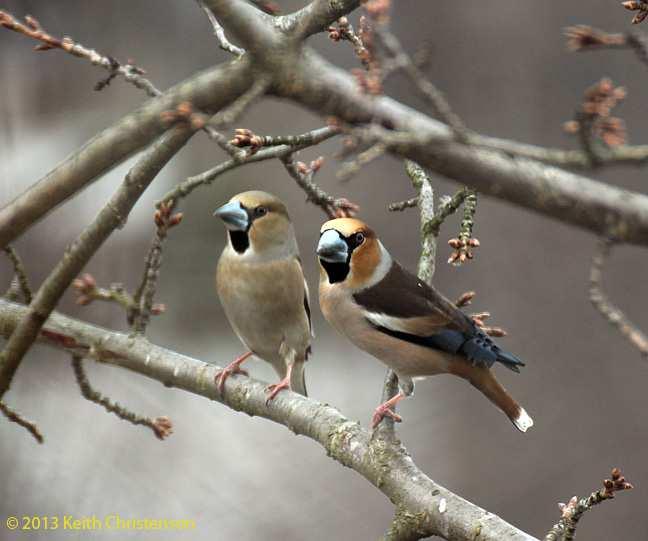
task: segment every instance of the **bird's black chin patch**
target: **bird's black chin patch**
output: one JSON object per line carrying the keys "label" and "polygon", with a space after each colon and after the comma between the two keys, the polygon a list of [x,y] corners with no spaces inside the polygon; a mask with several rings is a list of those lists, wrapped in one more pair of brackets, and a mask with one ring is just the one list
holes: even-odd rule
{"label": "bird's black chin patch", "polygon": [[338,263],[334,263],[330,262],[320,259],[322,265],[328,276],[330,284],[341,282],[345,280],[350,270],[350,266],[348,262]]}
{"label": "bird's black chin patch", "polygon": [[237,253],[241,254],[245,252],[248,248],[250,244],[249,240],[248,231],[233,231],[228,231],[232,247]]}

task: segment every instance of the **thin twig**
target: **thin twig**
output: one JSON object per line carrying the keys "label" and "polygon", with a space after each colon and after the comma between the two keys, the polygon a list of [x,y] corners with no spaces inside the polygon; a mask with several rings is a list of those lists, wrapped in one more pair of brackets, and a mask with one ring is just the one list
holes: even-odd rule
{"label": "thin twig", "polygon": [[79,355],[72,355],[72,365],[77,383],[84,398],[101,406],[109,413],[113,413],[121,419],[129,422],[134,425],[147,426],[152,430],[158,439],[163,440],[173,432],[172,423],[168,417],[158,417],[154,419],[136,414],[126,408],[118,403],[111,400],[93,388],[88,379],[83,364],[83,357]]}
{"label": "thin twig", "polygon": [[596,251],[593,257],[590,272],[590,278],[589,297],[592,304],[607,321],[612,326],[618,329],[621,334],[636,348],[644,358],[648,357],[648,337],[637,327],[631,322],[623,312],[611,302],[603,290],[602,281],[603,268],[606,261],[610,254],[613,241],[609,238],[601,238],[598,243]]}
{"label": "thin twig", "polygon": [[464,187],[459,190],[449,199],[439,206],[436,213],[433,218],[426,222],[424,233],[438,236],[440,231],[441,226],[447,218],[455,213],[460,207],[470,192],[470,190],[466,187]]}
{"label": "thin twig", "polygon": [[245,50],[230,43],[227,38],[224,30],[210,9],[206,6],[202,0],[196,0],[201,9],[205,12],[212,27],[215,35],[219,43],[220,48],[237,56],[245,55]]}
{"label": "thin twig", "polygon": [[182,213],[172,213],[175,207],[175,201],[170,201],[166,203],[161,203],[155,213],[154,219],[156,226],[156,231],[145,260],[145,266],[142,280],[133,298],[136,308],[129,318],[135,332],[144,333],[152,314],[160,313],[160,307],[164,305],[157,305],[159,309],[155,310],[156,306],[153,302],[162,261],[162,251],[169,229],[179,224],[183,217]]}
{"label": "thin twig", "polygon": [[4,250],[11,262],[13,266],[15,279],[23,298],[24,302],[29,305],[32,301],[32,292],[23,262],[14,248],[9,245]]}
{"label": "thin twig", "polygon": [[477,202],[477,195],[475,191],[468,188],[464,188],[464,196],[463,200],[464,212],[460,228],[459,236],[448,240],[448,243],[454,250],[447,262],[456,265],[461,265],[467,260],[473,259],[474,255],[472,250],[480,246],[479,240],[473,237],[474,217],[476,212]]}
{"label": "thin twig", "polygon": [[302,162],[294,162],[294,154],[290,153],[286,157],[282,158],[282,162],[287,171],[297,184],[307,195],[307,201],[312,203],[320,208],[330,218],[346,216],[350,216],[356,213],[360,208],[345,198],[335,198],[327,193],[312,180],[314,176],[320,168],[323,161],[323,157],[313,161],[308,166]]}
{"label": "thin twig", "polygon": [[347,181],[361,170],[365,166],[380,157],[384,155],[387,150],[387,145],[380,143],[376,143],[366,150],[357,155],[355,159],[342,165],[336,175],[339,180],[343,181]]}
{"label": "thin twig", "polygon": [[394,212],[398,212],[406,210],[406,209],[418,207],[418,197],[414,197],[409,199],[397,202],[391,203],[388,206],[388,210]]}
{"label": "thin twig", "polygon": [[601,489],[592,493],[586,498],[579,499],[574,495],[567,504],[558,504],[562,515],[560,521],[553,526],[543,539],[543,541],[573,541],[578,523],[584,513],[593,507],[603,502],[614,498],[616,492],[633,489],[632,484],[627,481],[618,468],[614,468],[611,473],[611,479],[605,479],[603,483],[604,487]]}
{"label": "thin twig", "polygon": [[336,42],[343,40],[349,42],[353,45],[355,54],[368,69],[370,61],[370,53],[364,44],[362,39],[352,26],[347,17],[341,17],[337,22],[337,26],[331,26],[328,28],[329,38]]}
{"label": "thin twig", "polygon": [[26,16],[24,24],[20,22],[8,12],[0,11],[0,25],[6,28],[41,42],[41,44],[35,47],[35,51],[45,51],[53,49],[60,49],[70,54],[90,61],[93,65],[97,65],[110,72],[109,77],[96,85],[94,90],[101,90],[110,84],[114,76],[121,75],[127,81],[139,89],[143,90],[152,98],[162,94],[151,82],[143,76],[145,71],[129,62],[122,64],[114,58],[100,53],[93,49],[86,48],[82,44],[75,42],[69,37],[57,38],[47,33],[33,16]]}
{"label": "thin twig", "polygon": [[32,435],[37,442],[41,444],[44,442],[44,438],[37,425],[33,422],[26,419],[14,410],[7,406],[4,402],[0,401],[0,412],[11,422],[15,423],[24,428]]}
{"label": "thin twig", "polygon": [[0,400],[7,391],[22,359],[32,345],[45,321],[71,283],[79,274],[90,259],[105,241],[118,227],[122,226],[135,203],[164,166],[184,145],[194,132],[183,126],[172,129],[160,138],[158,142],[143,156],[128,173],[122,184],[92,222],[68,248],[63,256],[42,284],[28,308],[28,312],[18,325],[7,342],[0,356]]}
{"label": "thin twig", "polygon": [[[143,77],[144,70],[130,63],[122,64],[112,57],[103,55],[92,49],[87,48],[73,41],[67,37],[60,39],[51,36],[44,31],[33,17],[26,17],[27,26],[19,23],[13,16],[0,10],[0,25],[43,42],[43,46],[38,46],[35,50],[48,50],[54,48],[59,48],[75,56],[87,59],[94,65],[98,65],[110,71],[110,75],[95,86],[95,90],[102,90],[118,75],[122,75],[126,81],[143,90],[151,97],[158,97],[163,93],[155,87],[151,81]],[[227,138],[218,131],[219,122],[213,124],[209,122],[209,116],[201,113],[195,113],[195,117],[201,115],[205,124],[202,128],[212,140],[232,156],[236,157],[236,150],[228,145]],[[213,17],[211,11],[203,4],[202,0],[197,0],[203,9]],[[236,114],[236,111],[224,112],[227,118]]]}
{"label": "thin twig", "polygon": [[189,195],[196,188],[209,185],[221,175],[226,172],[243,165],[273,159],[282,159],[298,150],[316,145],[338,134],[337,127],[324,127],[293,137],[292,144],[283,144],[262,149],[258,152],[246,155],[242,160],[231,159],[216,166],[200,174],[188,178],[170,191],[158,202],[158,207],[162,202],[177,201]]}
{"label": "thin twig", "polygon": [[450,127],[458,141],[464,142],[468,140],[469,132],[465,125],[458,115],[453,111],[443,93],[434,84],[429,81],[406,52],[396,37],[384,27],[378,26],[375,30],[375,34],[383,46],[393,57],[398,67],[402,69],[420,93],[432,107],[438,117]]}
{"label": "thin twig", "polygon": [[258,76],[255,80],[252,86],[244,93],[240,96],[230,105],[217,113],[208,124],[208,126],[217,127],[229,126],[247,110],[248,108],[256,99],[264,94],[270,85],[270,78],[263,76]]}
{"label": "thin twig", "polygon": [[419,260],[417,273],[419,278],[428,284],[431,284],[435,269],[438,229],[436,233],[428,225],[437,218],[434,203],[434,191],[432,187],[431,180],[427,172],[415,162],[406,159],[405,164],[405,169],[413,185],[418,192],[417,202],[420,213],[421,254]]}

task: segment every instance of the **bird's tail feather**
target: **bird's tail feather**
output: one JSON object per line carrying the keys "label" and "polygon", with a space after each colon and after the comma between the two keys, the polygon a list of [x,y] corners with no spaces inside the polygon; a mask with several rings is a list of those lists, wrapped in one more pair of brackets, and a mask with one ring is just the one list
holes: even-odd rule
{"label": "bird's tail feather", "polygon": [[519,358],[512,354],[501,350],[497,351],[497,361],[501,363],[509,369],[518,373],[520,372],[519,366],[525,366],[525,363],[520,360]]}
{"label": "bird's tail feather", "polygon": [[468,378],[472,385],[478,389],[508,416],[514,425],[522,432],[525,432],[534,425],[533,419],[527,413],[509,394],[506,390],[496,379],[490,370],[484,368],[477,371],[473,371]]}

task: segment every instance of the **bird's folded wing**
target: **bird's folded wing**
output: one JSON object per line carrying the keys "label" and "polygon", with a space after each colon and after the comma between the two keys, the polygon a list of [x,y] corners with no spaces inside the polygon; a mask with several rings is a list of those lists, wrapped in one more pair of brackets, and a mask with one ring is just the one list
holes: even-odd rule
{"label": "bird's folded wing", "polygon": [[421,280],[394,261],[390,270],[380,282],[353,295],[354,300],[363,311],[367,320],[375,326],[401,333],[425,337],[449,330],[457,331],[471,335],[474,331],[474,326],[471,320],[452,303]]}

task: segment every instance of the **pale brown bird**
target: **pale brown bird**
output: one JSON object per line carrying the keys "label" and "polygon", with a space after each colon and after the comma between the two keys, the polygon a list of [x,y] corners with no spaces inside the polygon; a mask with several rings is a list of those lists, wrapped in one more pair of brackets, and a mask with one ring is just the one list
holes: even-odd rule
{"label": "pale brown bird", "polygon": [[304,278],[294,231],[285,205],[278,197],[262,191],[248,191],[235,196],[213,214],[222,219],[227,229],[227,244],[219,260],[216,275],[216,287],[222,305],[232,328],[249,351],[235,360],[217,375],[217,385],[222,393],[226,379],[232,374],[244,372],[239,366],[252,354],[270,363],[281,379],[279,383],[269,386],[268,402],[280,391],[287,388],[306,396],[304,364],[310,353],[311,329],[308,289]]}
{"label": "pale brown bird", "polygon": [[328,322],[360,348],[373,355],[393,370],[398,376],[400,391],[395,397],[376,408],[372,421],[374,428],[386,415],[397,421],[402,420],[391,408],[404,397],[412,394],[416,378],[447,373],[466,379],[506,414],[522,433],[533,425],[533,420],[499,383],[490,369],[496,361],[517,373],[524,364],[517,357],[500,349],[470,318],[434,289],[403,268],[393,259],[372,230],[359,219],[339,218],[323,223],[317,251],[321,268],[319,294],[321,308]]}

